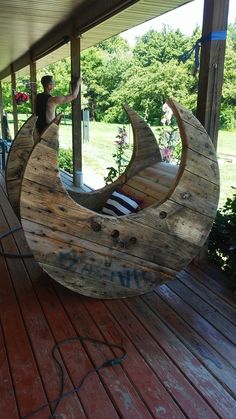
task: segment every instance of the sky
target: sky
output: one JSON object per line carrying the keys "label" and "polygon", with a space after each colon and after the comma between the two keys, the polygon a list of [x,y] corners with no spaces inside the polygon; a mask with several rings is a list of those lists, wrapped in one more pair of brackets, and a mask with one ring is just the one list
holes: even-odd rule
{"label": "sky", "polygon": [[[161,16],[153,19],[147,22],[137,26],[121,34],[131,45],[135,45],[135,37],[141,36],[150,29],[161,30],[164,25],[168,25],[174,29],[180,28],[181,32],[187,35],[191,35],[197,24],[201,27],[202,24],[204,0],[195,0],[187,4]],[[228,23],[234,23],[236,19],[236,0],[230,0],[229,9],[229,14]]]}

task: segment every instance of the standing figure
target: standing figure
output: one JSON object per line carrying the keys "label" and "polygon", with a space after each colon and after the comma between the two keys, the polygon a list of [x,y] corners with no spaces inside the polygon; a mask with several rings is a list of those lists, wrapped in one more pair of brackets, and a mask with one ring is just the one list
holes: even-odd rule
{"label": "standing figure", "polygon": [[56,107],[63,104],[68,103],[72,101],[77,98],[80,88],[81,82],[81,78],[77,79],[75,83],[74,82],[74,87],[71,94],[64,96],[52,96],[51,93],[55,85],[55,81],[53,80],[53,76],[49,75],[42,76],[41,82],[44,90],[42,93],[37,94],[36,101],[36,115],[38,118],[36,124],[37,130],[40,135],[44,130],[52,121],[56,116]]}

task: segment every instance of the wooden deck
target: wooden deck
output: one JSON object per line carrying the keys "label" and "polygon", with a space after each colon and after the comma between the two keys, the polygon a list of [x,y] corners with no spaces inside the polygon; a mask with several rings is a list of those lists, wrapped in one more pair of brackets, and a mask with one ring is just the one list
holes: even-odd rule
{"label": "wooden deck", "polygon": [[[95,300],[80,296],[60,286],[45,275],[31,258],[13,258],[0,256],[0,417],[4,419],[27,418],[50,418],[55,402],[49,407],[48,402],[57,399],[60,393],[60,373],[51,352],[55,342],[81,335],[124,346],[128,356],[121,364],[104,368],[90,374],[78,394],[74,392],[63,399],[59,405],[55,417],[66,419],[89,418],[93,419],[186,418],[236,418],[236,299],[218,278],[218,274],[202,272],[199,268],[192,266],[181,272],[175,280],[141,297],[122,300]],[[97,343],[85,341],[72,341],[61,345],[57,354],[64,370],[65,386],[64,391],[69,392],[78,385],[87,372],[110,359],[121,355],[118,350]],[[0,234],[19,223],[12,211],[3,189],[3,177],[0,176]],[[18,254],[29,252],[23,234],[20,230],[2,239],[1,250]],[[46,404],[46,406],[33,415],[28,415]]]}

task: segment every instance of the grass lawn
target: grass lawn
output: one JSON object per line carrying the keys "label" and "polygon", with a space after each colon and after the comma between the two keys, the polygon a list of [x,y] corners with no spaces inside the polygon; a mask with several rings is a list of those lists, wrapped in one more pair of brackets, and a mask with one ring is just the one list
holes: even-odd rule
{"label": "grass lawn", "polygon": [[[236,164],[224,162],[219,164],[220,170],[220,182],[221,186],[220,191],[220,196],[219,207],[222,207],[225,202],[227,198],[232,198],[234,193],[236,193]],[[221,153],[236,156],[236,132],[220,131],[218,139],[217,152],[218,157],[220,157]],[[231,188],[234,187],[235,189]]]}
{"label": "grass lawn", "polygon": [[[110,124],[95,122],[89,122],[89,142],[83,144],[82,148],[83,152],[83,162],[84,182],[96,188],[104,185],[104,176],[106,176],[108,172],[107,167],[114,166],[114,160],[112,156],[115,151],[114,141],[118,132],[118,124]],[[221,162],[220,167],[220,172],[221,186],[219,207],[223,207],[222,206],[228,197],[232,197],[236,190],[231,187],[236,188],[236,164]],[[217,153],[220,158],[221,153],[231,155],[236,155],[236,132],[220,131],[218,140]],[[61,124],[59,139],[60,148],[72,148],[72,132],[71,125],[67,125]],[[129,124],[125,127],[128,135],[128,143],[132,144],[132,130]],[[127,160],[131,155],[131,149],[129,149],[126,154]],[[13,132],[13,128],[11,122],[9,124],[11,133]]]}

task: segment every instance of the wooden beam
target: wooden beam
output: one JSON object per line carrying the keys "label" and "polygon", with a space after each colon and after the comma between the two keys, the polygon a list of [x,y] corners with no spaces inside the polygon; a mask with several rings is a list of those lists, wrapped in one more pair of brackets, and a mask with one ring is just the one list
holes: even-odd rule
{"label": "wooden beam", "polygon": [[18,115],[17,106],[16,102],[14,98],[14,93],[16,90],[16,77],[14,72],[12,72],[11,75],[12,94],[13,111],[13,115],[14,131],[14,136],[15,138],[17,131],[18,133]]}
{"label": "wooden beam", "polygon": [[[82,186],[82,146],[81,123],[81,89],[78,96],[72,103],[72,137],[73,159],[73,181],[76,186]],[[71,40],[71,80],[80,77],[80,39],[72,35]]]}
{"label": "wooden beam", "polygon": [[[203,125],[211,138],[216,149],[217,145],[220,107],[223,81],[224,64],[226,40],[213,40],[212,39],[202,43],[201,51],[200,64],[199,84],[198,91],[197,113],[197,117]],[[229,0],[205,0],[204,5],[202,37],[210,36],[211,38],[212,33],[216,33],[216,38],[223,32],[227,30]]]}
{"label": "wooden beam", "polygon": [[[222,90],[225,52],[226,40],[210,40],[203,42],[201,49],[198,93],[197,110],[197,117],[205,128],[211,138],[216,150],[218,136],[220,107]],[[219,33],[227,30],[229,0],[205,0],[204,4],[202,37],[210,36],[214,32]],[[194,260],[194,263],[198,265],[204,265],[208,263],[208,240]]]}
{"label": "wooden beam", "polygon": [[3,119],[3,100],[2,87],[2,83],[0,80],[0,111],[1,125],[0,123],[1,129],[1,138],[3,138],[3,125],[2,127]]}
{"label": "wooden beam", "polygon": [[37,92],[36,75],[36,63],[32,61],[30,63],[30,78],[31,96],[31,109],[33,114],[35,114],[36,110],[36,96]]}

